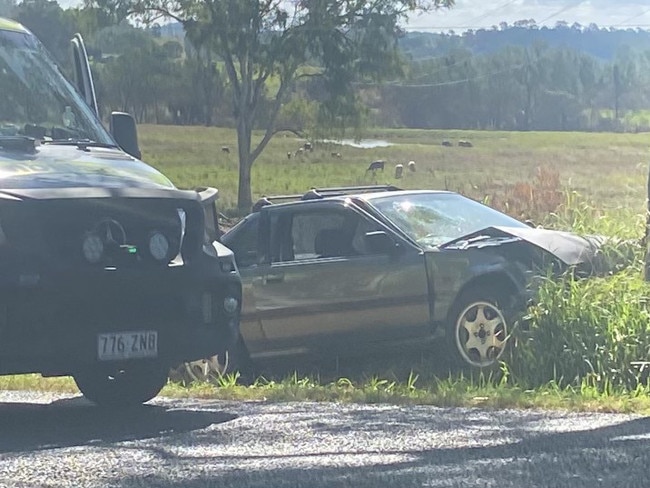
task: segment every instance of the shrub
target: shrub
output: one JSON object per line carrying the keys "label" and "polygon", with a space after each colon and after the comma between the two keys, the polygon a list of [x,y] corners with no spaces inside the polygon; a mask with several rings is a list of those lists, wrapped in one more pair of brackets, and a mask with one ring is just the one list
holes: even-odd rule
{"label": "shrub", "polygon": [[648,305],[650,287],[641,277],[639,260],[634,265],[617,274],[601,278],[579,279],[568,274],[560,279],[544,279],[539,289],[537,303],[530,308],[525,327],[516,328],[513,334],[513,342],[516,346],[511,349],[511,373],[516,382],[529,387],[537,387],[553,381],[563,386],[589,386],[605,392],[615,389],[634,389],[648,381],[648,370],[646,362],[650,361],[650,309]]}

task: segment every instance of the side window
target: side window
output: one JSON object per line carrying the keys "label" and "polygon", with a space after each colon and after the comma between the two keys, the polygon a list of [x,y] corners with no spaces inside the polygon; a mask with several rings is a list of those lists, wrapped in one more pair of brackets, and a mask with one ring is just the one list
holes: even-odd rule
{"label": "side window", "polygon": [[293,215],[291,231],[294,260],[311,259],[322,257],[335,257],[347,255],[344,251],[345,231],[345,217],[343,213],[337,212],[311,212]]}
{"label": "side window", "polygon": [[233,241],[229,241],[227,245],[234,253],[238,267],[243,268],[257,264],[259,255],[258,251],[259,241],[258,237],[259,219],[252,220],[240,230]]}
{"label": "side window", "polygon": [[364,218],[352,211],[334,210],[329,211],[321,210],[319,211],[299,211],[272,216],[271,223],[271,262],[280,262],[308,260],[321,258],[342,257],[347,257],[372,254],[366,245],[365,236],[366,232],[374,231],[379,229],[379,225]]}
{"label": "side window", "polygon": [[364,218],[359,218],[354,230],[352,241],[352,247],[355,253],[359,255],[367,255],[374,254],[366,242],[366,233],[381,230],[381,226],[371,220],[368,220]]}
{"label": "side window", "polygon": [[340,211],[298,211],[290,213],[284,212],[280,215],[272,215],[271,220],[271,262],[282,262],[306,260],[322,257],[342,256],[346,254],[334,252],[341,242],[346,221],[345,213]]}

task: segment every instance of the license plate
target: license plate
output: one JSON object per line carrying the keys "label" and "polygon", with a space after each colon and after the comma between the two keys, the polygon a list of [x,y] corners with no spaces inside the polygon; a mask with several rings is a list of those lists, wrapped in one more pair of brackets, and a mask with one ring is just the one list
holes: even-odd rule
{"label": "license plate", "polygon": [[98,360],[112,360],[157,357],[158,353],[158,342],[157,331],[124,331],[126,332],[104,333],[98,335]]}

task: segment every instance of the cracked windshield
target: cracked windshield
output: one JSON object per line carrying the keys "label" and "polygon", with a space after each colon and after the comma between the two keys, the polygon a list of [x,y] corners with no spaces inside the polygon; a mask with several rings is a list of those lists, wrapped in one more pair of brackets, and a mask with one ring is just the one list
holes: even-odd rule
{"label": "cracked windshield", "polygon": [[25,33],[11,30],[0,30],[0,90],[2,94],[0,101],[0,137],[30,137],[44,141],[75,140],[92,140],[105,143],[111,142],[104,130],[74,89],[64,78],[59,69],[49,55],[33,37]]}
{"label": "cracked windshield", "polygon": [[417,243],[427,247],[435,247],[491,226],[527,227],[526,225],[510,217],[477,202],[455,194],[437,193],[430,194],[416,194],[399,197],[376,198],[371,202],[396,225]]}

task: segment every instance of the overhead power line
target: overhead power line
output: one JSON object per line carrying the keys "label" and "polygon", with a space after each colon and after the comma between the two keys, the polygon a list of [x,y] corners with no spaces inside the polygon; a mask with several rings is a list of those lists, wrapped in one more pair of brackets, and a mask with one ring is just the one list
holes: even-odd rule
{"label": "overhead power line", "polygon": [[[444,30],[467,29],[477,29],[486,28],[485,25],[475,25],[474,22],[490,16],[487,12],[477,18],[469,20],[467,24],[450,26],[434,25],[413,27],[413,30]],[[564,6],[541,20],[534,22],[540,26],[545,22],[559,15],[576,7],[585,2],[585,0],[577,0],[568,5]],[[512,0],[489,12],[496,12],[515,2],[517,0]]]}
{"label": "overhead power line", "polygon": [[469,24],[473,24],[490,16],[493,14],[502,10],[506,7],[514,3],[519,0],[511,0],[493,9],[489,10],[478,16],[468,21]]}
{"label": "overhead power line", "polygon": [[574,8],[583,3],[584,3],[584,0],[577,0],[571,4],[566,6],[562,8],[550,15],[538,22],[541,24],[565,12]]}
{"label": "overhead power line", "polygon": [[648,8],[641,13],[630,17],[619,24],[613,26],[615,27],[620,26],[625,26],[630,24],[628,23],[636,19],[644,16],[649,13],[650,13],[650,8]]}

